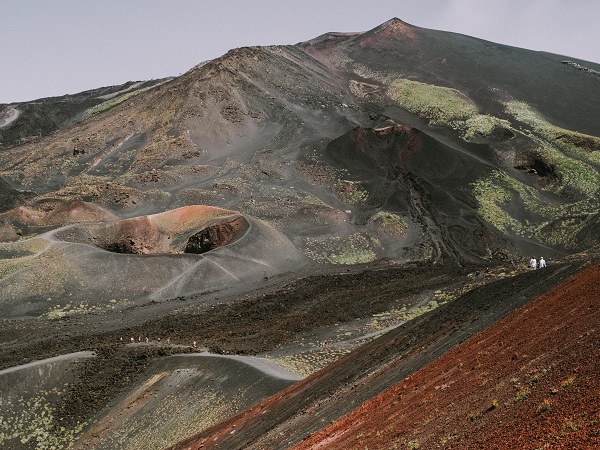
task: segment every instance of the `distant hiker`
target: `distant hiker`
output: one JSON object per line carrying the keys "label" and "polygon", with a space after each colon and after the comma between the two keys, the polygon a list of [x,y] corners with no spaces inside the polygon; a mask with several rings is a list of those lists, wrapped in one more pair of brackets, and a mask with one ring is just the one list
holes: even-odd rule
{"label": "distant hiker", "polygon": [[197,342],[195,341],[193,341],[193,347],[195,348],[197,346]]}
{"label": "distant hiker", "polygon": [[546,262],[543,257],[540,257],[539,264],[539,268],[545,268],[546,266]]}
{"label": "distant hiker", "polygon": [[531,268],[534,270],[537,268],[537,261],[533,255],[529,263]]}
{"label": "distant hiker", "polygon": [[149,342],[149,338],[147,336],[145,339],[146,344],[150,343]]}

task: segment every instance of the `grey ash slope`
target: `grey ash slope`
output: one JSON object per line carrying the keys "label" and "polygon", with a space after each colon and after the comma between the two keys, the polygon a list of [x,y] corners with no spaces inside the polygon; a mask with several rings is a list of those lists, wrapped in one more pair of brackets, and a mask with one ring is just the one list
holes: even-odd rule
{"label": "grey ash slope", "polygon": [[429,84],[452,87],[474,100],[483,110],[498,108],[497,102],[505,100],[509,96],[529,103],[555,125],[598,136],[598,124],[595,118],[600,111],[596,96],[600,89],[598,78],[561,62],[568,60],[578,62],[591,69],[600,70],[600,64],[577,60],[566,56],[543,52],[537,52],[491,42],[465,35],[416,27],[398,19],[393,19],[365,33],[346,35],[326,35],[302,45],[308,53],[324,61],[335,61],[338,67],[354,73],[366,67],[375,74],[379,72],[384,75],[415,79]]}
{"label": "grey ash slope", "polygon": [[119,101],[124,96],[134,94],[165,82],[170,79],[148,81],[128,82],[121,85],[94,89],[75,94],[39,99],[34,101],[0,104],[0,151],[9,148],[31,141],[35,141],[56,131],[70,126],[88,117],[95,112],[109,106],[111,102]]}
{"label": "grey ash slope", "polygon": [[[2,154],[2,175],[16,186],[44,194],[30,204],[38,208],[52,208],[57,201],[83,200],[103,204],[123,216],[151,213],[192,203],[210,204],[247,213],[274,224],[310,257],[316,247],[326,247],[326,254],[316,262],[332,262],[332,254],[346,252],[350,263],[395,256],[376,243],[391,236],[366,223],[383,219],[376,213],[389,214],[417,240],[407,241],[403,247],[427,247],[401,259],[435,259],[433,248],[439,247],[416,221],[423,212],[411,207],[386,209],[385,203],[363,205],[371,181],[355,171],[351,180],[345,176],[350,159],[329,166],[322,164],[327,146],[353,129],[403,125],[419,129],[425,146],[391,165],[405,166],[432,210],[466,211],[469,229],[477,228],[476,250],[458,251],[472,258],[488,257],[506,247],[506,235],[518,245],[511,252],[536,246],[542,232],[517,228],[533,222],[534,227],[590,209],[565,206],[564,210],[540,211],[547,199],[565,205],[596,196],[598,140],[572,131],[598,136],[598,79],[561,63],[562,57],[503,46],[460,35],[422,29],[394,19],[364,34],[331,34],[296,46],[235,49],[217,60],[201,64],[179,78],[138,95],[38,143],[22,146]],[[487,199],[477,197],[474,182],[487,182],[498,170],[506,174],[505,201],[496,224],[485,225],[495,218],[481,206]],[[462,110],[455,116],[447,104],[426,105],[443,88],[452,89]],[[440,147],[446,155],[437,164],[449,162],[460,169],[451,176],[427,164]],[[539,113],[542,124],[527,119],[529,113]],[[371,145],[384,147],[388,139],[375,133],[382,140]],[[390,184],[397,182],[388,172],[381,175]],[[352,245],[366,247],[366,253],[354,252]],[[541,242],[562,251],[561,244]],[[571,250],[581,249],[575,237]],[[589,177],[579,174],[592,168]],[[529,200],[522,191],[532,192]]]}
{"label": "grey ash slope", "polygon": [[[513,48],[460,35],[423,29],[393,19],[367,33],[329,34],[294,46],[248,47],[233,50],[220,58],[199,65],[174,80],[147,85],[135,84],[81,94],[83,99],[107,100],[93,115],[40,139],[0,152],[0,173],[7,202],[0,217],[3,239],[16,242],[2,244],[5,254],[29,253],[22,261],[2,260],[2,275],[13,304],[25,300],[23,279],[37,279],[37,291],[82,297],[87,294],[73,288],[96,265],[118,279],[126,271],[105,262],[116,258],[102,248],[89,253],[91,260],[77,263],[87,253],[68,243],[58,243],[61,252],[39,250],[43,240],[17,242],[20,236],[37,235],[77,222],[126,219],[199,204],[230,209],[259,220],[285,240],[294,261],[302,261],[308,271],[327,266],[364,264],[379,260],[469,263],[486,263],[542,253],[551,258],[597,246],[600,134],[595,118],[600,113],[599,78],[562,63],[563,57]],[[141,256],[122,259],[133,273],[152,273],[152,260]],[[167,299],[140,281],[125,298]],[[134,227],[124,237],[142,249],[150,246],[143,231]],[[19,134],[34,122],[22,115],[2,131]],[[46,267],[47,257],[54,260],[52,276],[41,278],[34,275]],[[275,268],[281,254],[265,255],[264,263]],[[101,288],[93,293],[92,303],[103,297]],[[166,290],[174,296],[190,292]]]}

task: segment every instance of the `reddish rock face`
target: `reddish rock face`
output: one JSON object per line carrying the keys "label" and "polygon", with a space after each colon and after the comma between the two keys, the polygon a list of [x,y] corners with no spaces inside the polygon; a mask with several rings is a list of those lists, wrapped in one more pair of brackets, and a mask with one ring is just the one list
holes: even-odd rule
{"label": "reddish rock face", "polygon": [[188,240],[184,253],[194,253],[199,254],[207,252],[221,246],[226,245],[236,240],[249,226],[247,220],[242,217],[207,227],[192,236]]}
{"label": "reddish rock face", "polygon": [[147,215],[143,217],[121,221],[108,233],[96,240],[98,247],[115,253],[136,254],[162,253],[159,248],[160,238],[162,234],[154,222],[149,219]]}

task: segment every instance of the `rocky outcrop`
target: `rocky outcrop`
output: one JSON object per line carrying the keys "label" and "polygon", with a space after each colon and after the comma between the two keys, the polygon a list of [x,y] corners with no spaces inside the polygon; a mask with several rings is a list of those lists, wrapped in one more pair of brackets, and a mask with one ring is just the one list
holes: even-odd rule
{"label": "rocky outcrop", "polygon": [[581,65],[572,61],[562,61],[562,65],[563,64],[570,66],[576,69],[590,74],[597,77],[600,77],[600,72]]}

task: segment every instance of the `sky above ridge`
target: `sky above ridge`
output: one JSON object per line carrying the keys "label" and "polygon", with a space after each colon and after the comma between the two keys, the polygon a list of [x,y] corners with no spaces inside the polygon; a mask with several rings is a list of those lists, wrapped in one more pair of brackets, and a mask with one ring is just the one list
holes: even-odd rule
{"label": "sky above ridge", "polygon": [[200,62],[217,58],[231,49],[244,46],[293,44],[311,39],[327,32],[359,32],[369,30],[394,17],[420,27],[456,32],[512,46],[561,54],[574,58],[600,63],[600,1],[585,0],[379,0],[375,3],[360,0],[230,0],[226,2],[203,0],[3,0],[0,9],[0,28],[3,38],[0,44],[0,104],[75,93],[90,89],[133,81],[155,79],[182,74]]}

